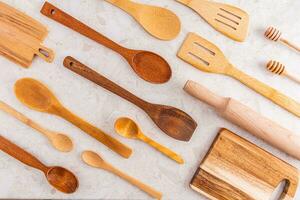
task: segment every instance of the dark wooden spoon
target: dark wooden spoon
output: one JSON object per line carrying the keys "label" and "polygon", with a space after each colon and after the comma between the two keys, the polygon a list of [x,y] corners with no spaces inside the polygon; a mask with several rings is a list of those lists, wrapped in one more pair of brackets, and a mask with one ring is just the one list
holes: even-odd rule
{"label": "dark wooden spoon", "polygon": [[100,44],[105,46],[118,53],[125,58],[132,68],[137,74],[141,78],[149,82],[158,84],[167,82],[171,78],[172,72],[170,67],[166,60],[165,60],[160,56],[154,53],[148,51],[140,50],[136,50],[128,49],[119,45],[103,35],[94,30],[83,23],[57,8],[53,5],[47,2],[46,2],[41,10],[42,14],[60,23],[85,36],[91,39]]}
{"label": "dark wooden spoon", "polygon": [[189,115],[182,111],[176,108],[169,106],[154,104],[152,104],[141,99],[109,80],[73,58],[69,56],[64,59],[64,66],[69,69],[93,82],[106,89],[127,100],[136,105],[145,111],[162,131],[163,131],[168,135],[178,140],[189,141],[195,130],[197,126],[197,124]]}
{"label": "dark wooden spoon", "polygon": [[45,166],[45,165],[35,157],[21,148],[0,135],[0,149],[11,156],[25,164],[29,166],[37,169],[43,172],[45,175],[49,183],[50,184],[58,190],[64,193],[74,193],[78,187],[78,181],[76,177],[73,173],[66,169],[58,166],[50,167]]}

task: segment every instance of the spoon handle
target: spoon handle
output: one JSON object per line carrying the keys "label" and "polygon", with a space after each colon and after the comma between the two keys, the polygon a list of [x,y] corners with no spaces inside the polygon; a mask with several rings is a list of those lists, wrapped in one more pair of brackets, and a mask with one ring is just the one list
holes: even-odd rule
{"label": "spoon handle", "polygon": [[21,148],[0,135],[0,149],[4,152],[8,154],[21,162],[27,165],[42,171],[43,171],[45,174],[48,168],[35,157]]}
{"label": "spoon handle", "polygon": [[142,109],[144,110],[150,106],[150,104],[139,98],[134,95],[108,79],[81,63],[77,60],[69,56],[64,59],[64,66],[70,70],[84,77],[89,80],[106,89],[121,97],[138,106]]}
{"label": "spoon handle", "polygon": [[137,13],[138,8],[137,7],[139,4],[136,3],[128,0],[121,0],[123,1],[117,0],[105,0],[105,1],[110,3],[116,6],[125,11],[131,15],[136,18],[137,16],[138,18],[136,11]]}
{"label": "spoon handle", "polygon": [[144,135],[139,135],[138,138],[148,144],[153,147],[157,150],[164,154],[173,160],[180,164],[183,164],[184,162],[184,161],[181,156],[177,154],[171,150],[163,146],[151,139]]}
{"label": "spoon handle", "polygon": [[129,50],[119,45],[103,35],[71,16],[53,5],[47,2],[46,1],[41,10],[41,13],[46,16],[67,27],[95,41],[100,44],[105,46],[117,52],[123,56],[125,57],[125,53]]}
{"label": "spoon handle", "polygon": [[108,163],[105,163],[106,166],[108,166],[104,168],[109,171],[123,179],[127,181],[133,185],[139,188],[143,191],[147,193],[152,197],[157,199],[161,199],[162,197],[162,193],[147,185],[132,177],[119,170]]}

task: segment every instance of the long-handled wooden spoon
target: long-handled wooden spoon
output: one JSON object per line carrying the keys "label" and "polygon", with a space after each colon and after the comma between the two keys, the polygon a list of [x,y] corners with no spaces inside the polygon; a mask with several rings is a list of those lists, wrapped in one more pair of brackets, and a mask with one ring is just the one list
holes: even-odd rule
{"label": "long-handled wooden spoon", "polygon": [[180,164],[181,164],[185,163],[181,156],[177,154],[171,150],[159,144],[151,139],[145,135],[143,133],[137,124],[131,119],[123,117],[116,120],[115,125],[115,131],[120,135],[127,138],[132,139],[137,139],[142,141],[148,144],[167,156]]}
{"label": "long-handled wooden spoon", "polygon": [[266,68],[271,72],[275,74],[284,76],[300,84],[300,78],[294,75],[289,73],[285,68],[285,67],[286,66],[281,63],[277,61],[272,60],[268,62]]}
{"label": "long-handled wooden spoon", "polygon": [[135,72],[143,79],[149,82],[158,84],[167,82],[171,77],[172,72],[170,67],[168,63],[160,56],[154,53],[148,51],[140,50],[134,50],[123,47],[104,36],[94,30],[51,4],[46,2],[42,8],[41,13],[50,18],[62,24],[83,35],[93,40],[98,43],[103,45],[113,50],[118,53],[125,58]]}
{"label": "long-handled wooden spoon", "polygon": [[133,185],[139,188],[150,195],[150,196],[155,198],[157,199],[161,199],[162,197],[162,193],[157,191],[151,187],[141,182],[136,179],[129,176],[121,171],[117,169],[107,162],[101,157],[97,153],[90,151],[86,151],[82,153],[82,160],[88,165],[93,167],[102,169],[110,172],[114,174],[127,181]]}
{"label": "long-handled wooden spoon", "polygon": [[72,150],[73,148],[73,144],[71,139],[67,136],[63,134],[52,131],[44,128],[35,122],[13,108],[7,104],[2,101],[0,101],[0,109],[14,117],[25,124],[33,128],[41,133],[48,138],[48,139],[51,143],[53,147],[60,151],[64,152],[68,152]]}
{"label": "long-handled wooden spoon", "polygon": [[50,184],[58,190],[65,193],[74,193],[78,187],[78,181],[76,177],[73,173],[66,169],[58,166],[52,167],[45,166],[45,165],[35,157],[21,148],[16,145],[0,135],[0,149],[4,152],[8,154],[21,162],[29,166],[37,169],[43,172],[45,175],[49,183]]}
{"label": "long-handled wooden spoon", "polygon": [[167,9],[155,6],[152,6],[144,4],[137,3],[129,0],[104,0],[120,8],[125,11],[129,14],[138,22],[142,25],[145,30],[155,37],[159,39],[166,40],[171,40],[175,38],[180,32],[181,24],[179,18],[171,11]]}
{"label": "long-handled wooden spoon", "polygon": [[18,99],[24,104],[30,108],[38,111],[53,114],[61,117],[70,122],[94,138],[105,145],[109,148],[125,158],[129,158],[132,152],[132,150],[128,147],[112,137],[75,115],[65,108],[48,88],[38,81],[30,78],[19,79],[15,84],[15,93]]}
{"label": "long-handled wooden spoon", "polygon": [[74,72],[82,76],[104,88],[123,98],[136,105],[146,112],[161,130],[171,137],[175,139],[185,141],[189,141],[193,134],[197,126],[197,124],[189,115],[182,111],[176,108],[169,106],[154,104],[145,101],[134,95],[108,79],[81,63],[75,59],[69,56],[64,59],[64,66]]}

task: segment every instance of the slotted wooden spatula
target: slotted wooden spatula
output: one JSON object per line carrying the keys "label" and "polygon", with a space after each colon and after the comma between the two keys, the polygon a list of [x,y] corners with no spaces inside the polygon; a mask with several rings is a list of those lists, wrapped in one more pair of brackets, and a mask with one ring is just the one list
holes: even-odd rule
{"label": "slotted wooden spatula", "polygon": [[249,22],[249,15],[244,11],[239,8],[229,5],[221,3],[212,2],[207,0],[175,0],[193,9],[214,28],[221,33],[234,40],[241,42],[245,40],[248,34]]}
{"label": "slotted wooden spatula", "polygon": [[201,70],[206,72],[223,74],[234,78],[260,94],[264,96],[278,105],[297,116],[300,117],[300,105],[299,103],[283,94],[271,87],[248,75],[234,67],[227,59],[219,48],[210,42],[203,38],[193,33],[189,33],[186,39],[178,53],[177,56],[188,63]]}

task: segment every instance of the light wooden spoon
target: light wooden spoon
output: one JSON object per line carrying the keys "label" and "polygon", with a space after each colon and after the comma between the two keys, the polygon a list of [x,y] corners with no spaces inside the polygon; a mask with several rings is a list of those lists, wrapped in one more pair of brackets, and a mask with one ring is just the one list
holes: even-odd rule
{"label": "light wooden spoon", "polygon": [[13,108],[7,104],[2,101],[0,101],[0,109],[14,117],[20,121],[38,131],[48,138],[54,148],[60,151],[65,152],[70,152],[73,148],[73,144],[71,139],[67,136],[63,134],[48,130],[44,128],[35,122]]}
{"label": "light wooden spoon", "polygon": [[154,198],[159,199],[163,198],[162,197],[162,193],[157,191],[151,187],[146,185],[143,183],[134,178],[131,177],[119,170],[114,167],[110,164],[105,161],[101,156],[94,152],[90,151],[86,151],[82,153],[82,160],[88,165],[97,168],[103,169],[112,173],[127,181],[133,185],[139,188]]}
{"label": "light wooden spoon", "polygon": [[181,24],[179,18],[171,11],[167,9],[155,6],[152,6],[133,2],[129,0],[104,0],[120,8],[125,11],[132,16],[135,20],[141,24],[145,30],[155,37],[162,40],[171,40],[175,38],[179,33],[181,28]]}
{"label": "light wooden spoon", "polygon": [[127,118],[123,117],[125,118],[120,118],[116,120],[115,125],[115,131],[120,135],[127,138],[134,139],[138,139],[148,144],[167,156],[180,164],[183,164],[184,162],[180,155],[177,154],[171,150],[161,145],[144,135],[139,127],[132,119]]}

